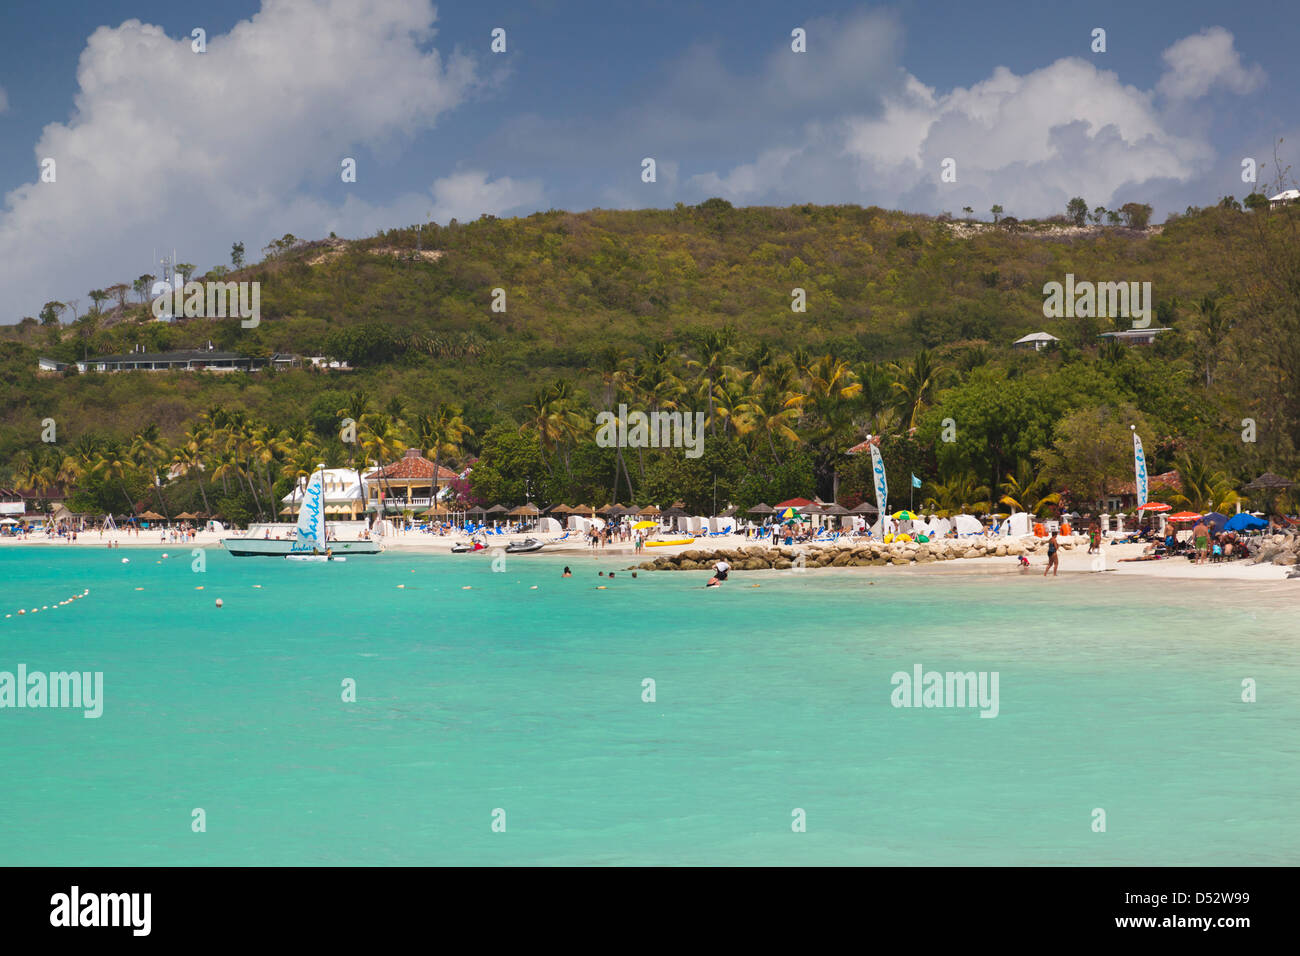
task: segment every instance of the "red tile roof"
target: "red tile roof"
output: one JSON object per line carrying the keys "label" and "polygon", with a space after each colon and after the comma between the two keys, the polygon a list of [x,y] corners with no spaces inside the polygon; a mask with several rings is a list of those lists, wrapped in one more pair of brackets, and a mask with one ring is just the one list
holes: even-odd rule
{"label": "red tile roof", "polygon": [[[407,449],[404,457],[395,462],[365,476],[366,481],[385,479],[390,480],[433,480],[435,467],[434,463],[421,455],[420,449]],[[438,480],[451,480],[457,478],[459,474],[441,465],[437,465]]]}

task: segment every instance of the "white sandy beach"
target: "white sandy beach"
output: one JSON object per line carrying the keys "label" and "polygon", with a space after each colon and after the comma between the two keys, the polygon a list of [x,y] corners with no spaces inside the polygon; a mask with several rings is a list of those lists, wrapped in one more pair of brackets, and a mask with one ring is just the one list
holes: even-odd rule
{"label": "white sandy beach", "polygon": [[[1124,577],[1250,581],[1275,581],[1286,578],[1291,568],[1265,563],[1254,566],[1245,561],[1198,564],[1181,557],[1154,561],[1125,562],[1120,559],[1141,556],[1144,544],[1105,544],[1106,574]],[[184,554],[194,548],[221,548],[221,539],[233,533],[199,532],[193,542],[180,543],[160,541],[158,533],[94,532],[80,533],[76,544],[35,534],[25,539],[0,536],[0,548],[108,548],[109,541],[122,548],[148,548]],[[540,555],[610,559],[632,565],[693,550],[707,551],[753,547],[757,544],[739,535],[728,535],[675,546],[650,548],[638,555],[631,543],[613,545],[593,551],[581,536],[546,546]],[[1021,571],[1014,557],[980,557],[898,567],[845,568],[808,568],[809,572],[869,570],[874,573],[888,573],[892,570],[939,574],[1042,574],[1047,562],[1044,554],[1030,554],[1030,571]],[[384,538],[386,551],[413,554],[449,554],[452,546],[467,537],[461,534],[438,535],[419,532],[404,532]],[[1063,545],[1060,555],[1060,575],[1095,574],[1094,556],[1087,554],[1086,542],[1081,536]],[[457,556],[468,561],[483,559],[512,540],[526,537],[524,533],[496,538],[485,551]],[[829,545],[817,543],[797,546],[809,553]],[[517,560],[528,560],[538,555],[517,555]]]}

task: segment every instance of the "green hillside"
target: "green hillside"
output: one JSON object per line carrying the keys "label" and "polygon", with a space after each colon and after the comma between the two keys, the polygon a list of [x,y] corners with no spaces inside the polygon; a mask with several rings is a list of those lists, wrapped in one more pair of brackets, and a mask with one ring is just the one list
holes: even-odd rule
{"label": "green hillside", "polygon": [[[409,228],[355,241],[277,239],[254,266],[212,270],[207,277],[261,282],[262,323],[244,330],[238,320],[150,322],[147,304],[127,302],[62,324],[27,319],[0,338],[0,484],[30,484],[78,475],[86,507],[122,509],[150,485],[144,476],[191,438],[211,477],[228,457],[223,497],[252,513],[313,460],[348,461],[337,431],[342,409],[354,409],[372,459],[413,444],[433,451],[428,417],[462,421],[439,455],[442,461],[481,458],[473,491],[490,499],[687,500],[711,506],[716,478],[720,504],[798,493],[863,493],[857,462],[841,454],[869,432],[888,434],[897,489],[914,470],[939,508],[996,503],[1010,474],[1042,500],[1064,491],[1075,502],[1121,478],[1128,424],[1140,423],[1155,472],[1178,465],[1224,494],[1264,469],[1293,474],[1300,435],[1300,261],[1296,208],[1248,212],[1226,206],[1191,211],[1154,229],[1070,228],[1065,222],[968,224],[861,207],[736,208],[713,200],[672,210],[558,212],[437,227]],[[154,373],[36,375],[37,359],[196,347],[208,343],[247,355],[324,354],[351,362],[352,372]],[[1129,321],[1043,318],[1043,286],[1066,276],[1097,282],[1151,282],[1155,326],[1172,328],[1149,347],[1131,347],[1097,338]],[[592,442],[595,413],[621,401],[634,408],[704,411],[711,417],[705,455],[696,461],[673,452],[597,449]],[[1053,333],[1061,345],[1044,353],[1013,351],[1010,342],[1032,330]],[[1100,459],[1088,443],[1118,435],[1121,455]],[[193,507],[203,489],[184,478],[170,492]],[[105,450],[122,459],[117,481],[106,478]],[[41,421],[57,422],[57,444],[41,443]],[[806,312],[792,311],[794,289],[804,289]],[[505,312],[493,312],[494,289],[504,290]],[[1243,419],[1254,419],[1254,441],[1243,441]],[[956,440],[943,441],[944,419],[953,419]],[[145,431],[158,451],[138,452]]]}

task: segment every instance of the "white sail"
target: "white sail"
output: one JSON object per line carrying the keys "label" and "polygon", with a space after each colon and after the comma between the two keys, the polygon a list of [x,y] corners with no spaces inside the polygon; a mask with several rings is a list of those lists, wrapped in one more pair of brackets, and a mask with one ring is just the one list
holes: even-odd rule
{"label": "white sail", "polygon": [[293,553],[318,551],[323,554],[326,549],[326,539],[323,494],[323,484],[321,472],[312,475],[303,496],[302,504],[299,513],[295,538],[290,550]]}

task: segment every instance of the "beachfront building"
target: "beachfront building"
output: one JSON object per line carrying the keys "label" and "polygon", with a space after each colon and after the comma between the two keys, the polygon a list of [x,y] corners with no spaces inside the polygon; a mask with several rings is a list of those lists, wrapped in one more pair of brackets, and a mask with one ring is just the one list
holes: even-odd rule
{"label": "beachfront building", "polygon": [[[342,520],[362,520],[368,506],[366,483],[358,470],[343,468],[329,468],[317,473],[322,474],[324,507],[326,516]],[[282,498],[281,514],[293,516],[295,520],[301,506],[308,479],[304,476],[293,490]]]}
{"label": "beachfront building", "polygon": [[1045,332],[1034,332],[1024,336],[1013,343],[1013,348],[1025,350],[1031,349],[1035,351],[1041,351],[1060,341],[1057,337]]}
{"label": "beachfront building", "polygon": [[368,495],[368,510],[386,513],[398,513],[408,510],[424,509],[432,506],[434,497],[442,492],[459,474],[442,465],[435,466],[433,462],[422,456],[420,449],[407,449],[403,458],[366,475],[364,480]]}
{"label": "beachfront building", "polygon": [[[1094,507],[1101,512],[1109,514],[1131,511],[1138,506],[1136,483],[1131,481],[1118,485],[1108,492],[1105,501],[1093,503]],[[1148,483],[1148,495],[1153,498],[1159,490],[1182,494],[1181,476],[1176,469],[1168,472],[1149,476]]]}
{"label": "beachfront building", "polygon": [[1173,329],[1162,327],[1139,329],[1136,328],[1105,332],[1100,334],[1099,338],[1111,338],[1128,345],[1149,345],[1153,344],[1158,334],[1170,331]]}

